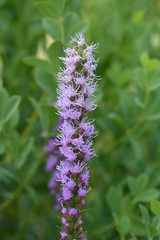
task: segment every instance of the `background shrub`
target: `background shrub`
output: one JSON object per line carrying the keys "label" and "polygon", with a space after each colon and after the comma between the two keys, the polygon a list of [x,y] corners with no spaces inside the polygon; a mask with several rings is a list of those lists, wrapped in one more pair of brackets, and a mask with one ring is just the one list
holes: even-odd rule
{"label": "background shrub", "polygon": [[16,1],[0,0],[0,7],[0,97],[0,240],[16,240],[59,239],[59,229],[55,226],[61,223],[54,210],[54,199],[50,195],[47,187],[47,183],[50,176],[44,172],[46,157],[42,149],[45,143],[41,136],[44,131],[49,138],[52,129],[57,122],[58,118],[51,103],[56,100],[56,75],[61,65],[58,57],[63,55],[63,47],[70,47],[70,35],[74,36],[76,32],[85,33],[87,42],[100,42],[96,57],[100,59],[96,74],[100,75],[102,79],[96,92],[98,107],[90,116],[96,118],[95,125],[99,133],[94,144],[97,155],[99,155],[90,162],[91,176],[90,184],[93,190],[88,194],[86,211],[84,211],[85,228],[88,232],[88,239],[102,240],[117,239],[154,239],[158,239],[160,222],[160,209],[159,194],[160,180],[159,176],[160,166],[159,158],[160,154],[159,122],[160,118],[160,97],[159,93],[160,81],[160,30],[159,26],[160,18],[160,2],[147,0],[101,0],[97,1],[67,0],[58,0],[42,1],[30,0]]}

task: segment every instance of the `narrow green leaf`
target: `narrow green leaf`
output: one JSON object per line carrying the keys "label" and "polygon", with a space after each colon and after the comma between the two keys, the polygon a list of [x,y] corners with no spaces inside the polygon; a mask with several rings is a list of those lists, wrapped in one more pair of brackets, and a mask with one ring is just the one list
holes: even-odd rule
{"label": "narrow green leaf", "polygon": [[18,107],[20,103],[21,98],[19,97],[21,96],[11,96],[13,97],[9,98],[6,104],[5,111],[4,110],[4,115],[3,119],[4,117],[4,122],[7,122],[12,116]]}
{"label": "narrow green leaf", "polygon": [[42,127],[44,130],[46,128],[45,123],[44,117],[45,119],[45,117],[42,112],[41,108],[38,103],[33,97],[30,96],[28,97],[30,102],[35,110],[38,114]]}
{"label": "narrow green leaf", "polygon": [[30,137],[26,138],[24,142],[22,147],[22,151],[17,165],[19,169],[20,168],[24,165],[24,164],[26,160],[28,155],[31,151],[33,147],[34,142],[34,138],[29,136]]}
{"label": "narrow green leaf", "polygon": [[158,198],[159,194],[159,191],[155,189],[149,189],[145,191],[138,196],[136,197],[137,201],[144,202],[149,202],[157,198]]}
{"label": "narrow green leaf", "polygon": [[144,221],[149,223],[150,221],[150,219],[148,211],[143,205],[139,205],[143,219]]}
{"label": "narrow green leaf", "polygon": [[10,128],[10,130],[16,127],[19,121],[20,116],[18,107],[17,109],[10,118],[5,125],[5,128],[9,130]]}
{"label": "narrow green leaf", "polygon": [[5,129],[7,130],[6,134],[8,139],[8,143],[12,151],[12,155],[16,162],[18,160],[20,153],[20,137],[18,131],[17,131],[14,129]]}
{"label": "narrow green leaf", "polygon": [[146,119],[149,121],[155,121],[160,119],[160,113],[156,113],[158,114],[154,114],[152,115],[147,117]]}
{"label": "narrow green leaf", "polygon": [[6,177],[11,179],[15,181],[19,180],[18,179],[16,174],[14,174],[14,172],[9,169],[8,170],[6,165],[6,167],[4,166],[0,166],[0,179],[3,179],[3,177]]}

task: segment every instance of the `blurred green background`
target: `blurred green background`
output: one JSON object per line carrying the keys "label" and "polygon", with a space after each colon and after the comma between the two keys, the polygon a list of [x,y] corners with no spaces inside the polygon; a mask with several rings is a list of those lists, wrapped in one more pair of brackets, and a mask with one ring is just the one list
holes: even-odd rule
{"label": "blurred green background", "polygon": [[96,74],[102,76],[96,93],[98,108],[88,117],[95,118],[95,126],[100,135],[93,142],[98,156],[90,161],[90,183],[92,190],[88,195],[86,201],[86,207],[83,213],[84,225],[88,239],[101,240],[137,240],[158,240],[160,233],[160,204],[159,200],[160,180],[160,93],[160,0],[151,0],[61,0],[40,1],[32,0],[0,0],[0,141],[0,240],[54,240],[59,239],[59,229],[55,226],[60,225],[59,215],[54,209],[55,200],[49,193],[47,184],[50,177],[44,170],[47,157],[42,150],[46,140],[40,138],[43,131],[49,136],[58,119],[54,108],[49,104],[56,100],[56,75],[61,65],[58,57],[62,56],[64,48],[70,46],[70,35],[74,36],[76,32],[85,33],[87,44],[99,42],[99,48],[95,58],[100,58]]}

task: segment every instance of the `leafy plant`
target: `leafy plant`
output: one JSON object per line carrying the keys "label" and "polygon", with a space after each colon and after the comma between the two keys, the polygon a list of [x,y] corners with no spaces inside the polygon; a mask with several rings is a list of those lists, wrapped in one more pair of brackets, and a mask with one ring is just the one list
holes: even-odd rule
{"label": "leafy plant", "polygon": [[56,101],[57,73],[62,66],[59,57],[63,55],[63,48],[71,47],[70,34],[73,38],[78,31],[84,33],[88,42],[100,42],[96,57],[100,58],[96,75],[102,76],[96,94],[98,107],[88,118],[96,118],[95,127],[99,134],[94,143],[97,156],[90,162],[90,170],[92,191],[90,192],[86,203],[87,207],[83,213],[84,223],[88,239],[102,240],[119,239],[158,240],[160,234],[159,225],[159,192],[160,186],[159,173],[160,165],[159,158],[160,98],[159,94],[160,82],[160,42],[159,31],[160,5],[158,1],[101,0],[97,1],[67,0],[51,0],[43,1],[31,0],[17,1],[1,0],[0,26],[1,30],[0,45],[0,104],[0,239],[27,240],[48,239],[59,239],[59,230],[56,226],[60,221],[53,208],[54,202],[47,189],[47,183],[50,177],[44,171],[46,157],[42,149],[45,144],[45,140],[41,138],[42,133],[48,137],[52,136],[52,128],[56,125],[58,118],[52,103]]}

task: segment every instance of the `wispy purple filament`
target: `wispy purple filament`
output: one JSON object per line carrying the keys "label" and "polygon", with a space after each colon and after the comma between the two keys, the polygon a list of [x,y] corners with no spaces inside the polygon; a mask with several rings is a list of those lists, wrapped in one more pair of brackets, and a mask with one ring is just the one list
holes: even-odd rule
{"label": "wispy purple filament", "polygon": [[64,118],[64,121],[60,128],[60,133],[58,136],[58,142],[60,146],[60,151],[64,158],[57,167],[58,172],[57,179],[61,184],[62,190],[62,196],[61,200],[63,217],[62,220],[62,224],[64,231],[61,232],[61,239],[65,240],[70,239],[85,239],[82,226],[81,214],[81,210],[85,203],[84,199],[86,195],[90,190],[88,186],[89,176],[89,171],[86,163],[96,154],[92,148],[93,143],[91,139],[97,134],[94,129],[93,120],[87,120],[87,113],[95,109],[96,105],[94,102],[94,94],[97,84],[95,80],[96,78],[94,71],[96,69],[97,63],[92,52],[97,48],[96,44],[89,46],[85,43],[85,39],[83,35],[79,34],[76,39],[71,39],[76,45],[71,49],[69,48],[65,50],[66,56],[59,58],[64,62],[65,68],[58,75],[59,82],[57,106],[58,106],[60,116]]}

